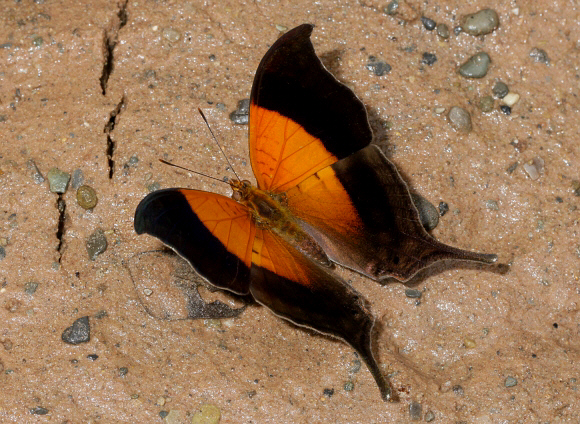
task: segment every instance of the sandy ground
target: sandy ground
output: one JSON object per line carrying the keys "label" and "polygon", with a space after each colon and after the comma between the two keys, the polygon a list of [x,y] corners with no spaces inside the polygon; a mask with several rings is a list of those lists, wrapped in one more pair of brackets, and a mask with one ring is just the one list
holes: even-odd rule
{"label": "sandy ground", "polygon": [[[483,37],[452,33],[463,15],[480,9],[477,1],[401,1],[398,16],[384,14],[385,1],[350,1],[192,2],[1,0],[0,13],[0,422],[162,422],[191,422],[218,412],[222,422],[242,423],[289,422],[409,422],[412,418],[443,423],[578,422],[580,418],[579,256],[580,154],[579,142],[580,40],[580,8],[574,0],[485,2],[500,15],[500,28]],[[196,108],[202,108],[238,173],[251,180],[246,127],[229,119],[239,100],[249,97],[253,75],[263,54],[283,31],[304,22],[314,23],[313,44],[329,69],[358,94],[368,108],[378,142],[387,143],[392,157],[411,187],[435,204],[446,202],[450,207],[433,233],[439,240],[462,248],[494,253],[511,268],[507,274],[475,267],[455,267],[426,275],[412,286],[423,293],[420,301],[406,297],[404,284],[382,285],[338,269],[369,301],[380,326],[375,337],[381,364],[401,396],[401,403],[383,404],[370,373],[346,344],[286,324],[264,308],[251,304],[239,317],[222,320],[165,320],[148,314],[139,282],[133,283],[126,264],[136,254],[161,247],[157,240],[133,233],[133,216],[136,205],[152,188],[186,186],[228,194],[228,186],[163,165],[159,157],[220,178],[230,175]],[[499,78],[521,97],[509,116],[501,111],[498,98],[488,114],[477,106]],[[470,56],[484,50],[493,59],[488,74],[482,79],[463,79],[456,70]],[[452,129],[445,115],[433,111],[458,105],[471,112],[473,131],[467,134]],[[60,336],[78,318],[89,316],[90,341],[76,345],[64,343]],[[54,167],[77,176],[62,196],[49,190],[47,175]],[[80,207],[75,196],[81,178],[98,193],[98,205],[89,211]],[[100,228],[108,242],[107,250],[91,261],[86,248],[88,237]],[[450,27],[451,37],[444,41],[420,22],[422,14]],[[391,71],[380,77],[367,69],[370,55],[391,65]],[[528,55],[534,47],[546,50],[550,63],[538,62]],[[524,165],[533,160],[544,165],[536,179],[531,178]],[[241,301],[203,291],[203,295],[236,306]],[[435,53],[437,61],[431,65],[422,64],[423,52]]]}

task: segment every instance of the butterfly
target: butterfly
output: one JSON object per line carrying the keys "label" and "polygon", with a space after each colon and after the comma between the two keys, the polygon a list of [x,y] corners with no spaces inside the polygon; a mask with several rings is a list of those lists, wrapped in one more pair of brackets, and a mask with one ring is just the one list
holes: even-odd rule
{"label": "butterfly", "polygon": [[135,232],[156,237],[188,261],[198,274],[213,286],[241,295],[248,295],[278,316],[291,322],[343,340],[355,349],[367,365],[385,401],[397,400],[396,394],[383,374],[373,353],[372,331],[375,320],[360,293],[331,271],[336,263],[377,281],[392,277],[404,283],[419,271],[439,261],[450,259],[494,263],[497,255],[469,252],[437,242],[422,226],[408,188],[393,163],[374,145],[365,107],[352,91],[333,77],[317,57],[310,38],[314,25],[303,24],[287,32],[274,43],[259,64],[252,87],[249,112],[249,152],[257,187],[245,180],[231,179],[232,198],[205,191],[182,188],[163,189],[148,194],[137,207],[134,222]]}

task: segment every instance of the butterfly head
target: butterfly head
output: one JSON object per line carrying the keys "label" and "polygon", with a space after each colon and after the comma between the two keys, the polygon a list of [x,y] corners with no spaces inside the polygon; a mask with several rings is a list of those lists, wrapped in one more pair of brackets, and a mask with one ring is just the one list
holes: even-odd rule
{"label": "butterfly head", "polygon": [[242,203],[249,198],[254,188],[251,183],[247,180],[243,180],[231,179],[229,182],[232,189],[233,190],[232,199]]}

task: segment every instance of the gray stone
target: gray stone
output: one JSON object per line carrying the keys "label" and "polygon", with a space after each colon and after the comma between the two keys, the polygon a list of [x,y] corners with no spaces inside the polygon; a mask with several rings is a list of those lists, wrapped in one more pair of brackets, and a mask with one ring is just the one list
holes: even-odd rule
{"label": "gray stone", "polygon": [[66,192],[70,179],[70,174],[64,172],[57,168],[51,168],[48,173],[47,176],[49,183],[49,188],[51,192],[59,193],[61,194]]}
{"label": "gray stone", "polygon": [[435,206],[425,198],[423,196],[413,193],[411,193],[412,200],[418,210],[421,223],[426,230],[429,231],[435,228],[438,224],[439,218],[439,214]]}
{"label": "gray stone", "polygon": [[472,14],[466,15],[462,21],[462,30],[469,34],[476,36],[487,34],[496,29],[499,25],[499,17],[496,11],[492,9],[484,9]]}
{"label": "gray stone", "polygon": [[493,97],[488,95],[481,98],[479,102],[479,107],[482,112],[487,113],[493,111],[494,107],[494,101]]}
{"label": "gray stone", "polygon": [[535,47],[530,51],[529,56],[534,59],[535,62],[543,63],[547,65],[551,62],[545,50]]}
{"label": "gray stone", "polygon": [[448,118],[451,125],[457,130],[465,132],[470,132],[472,129],[471,116],[467,110],[458,106],[453,106],[450,110],[448,114]]}
{"label": "gray stone", "polygon": [[484,52],[481,52],[471,57],[459,68],[459,72],[463,77],[470,78],[480,78],[484,77],[487,73],[489,65],[492,62],[488,54]]}
{"label": "gray stone", "polygon": [[492,89],[492,91],[493,95],[500,99],[504,97],[509,93],[509,89],[507,85],[501,81],[497,81]]}
{"label": "gray stone", "polygon": [[64,342],[74,345],[90,341],[90,325],[88,316],[84,316],[75,320],[71,326],[64,330],[61,337]]}
{"label": "gray stone", "polygon": [[98,229],[91,234],[88,238],[86,242],[86,246],[89,257],[91,260],[95,260],[97,256],[104,252],[107,248],[107,240],[103,230],[102,229]]}
{"label": "gray stone", "polygon": [[438,36],[444,39],[448,39],[450,36],[450,32],[449,28],[446,24],[442,24],[442,23],[437,25],[436,30]]}
{"label": "gray stone", "polygon": [[421,419],[422,411],[422,405],[418,402],[411,402],[409,405],[409,413],[411,421],[418,421]]}

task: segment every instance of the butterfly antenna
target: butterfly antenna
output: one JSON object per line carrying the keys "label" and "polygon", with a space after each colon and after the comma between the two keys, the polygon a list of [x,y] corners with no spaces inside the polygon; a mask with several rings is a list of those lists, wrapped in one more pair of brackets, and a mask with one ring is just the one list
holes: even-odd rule
{"label": "butterfly antenna", "polygon": [[206,118],[201,109],[198,106],[198,110],[203,119],[207,126],[214,140],[218,146],[223,155],[227,162],[230,168],[235,175],[238,180],[240,180],[239,176],[238,176],[224,151],[219,143],[210,126]]}
{"label": "butterfly antenna", "polygon": [[228,182],[218,178],[196,171],[183,167],[184,166],[177,165],[162,159],[159,159],[160,162],[165,164],[171,166],[193,173],[212,179],[226,184],[230,184]]}

